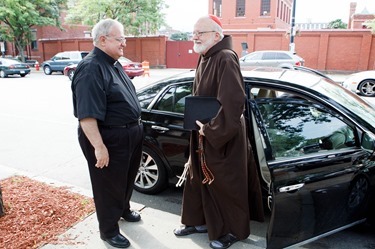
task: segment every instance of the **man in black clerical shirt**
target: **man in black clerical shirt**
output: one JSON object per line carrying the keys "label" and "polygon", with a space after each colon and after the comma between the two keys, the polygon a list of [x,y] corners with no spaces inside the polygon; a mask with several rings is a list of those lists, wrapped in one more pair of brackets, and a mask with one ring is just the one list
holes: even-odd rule
{"label": "man in black clerical shirt", "polygon": [[143,128],[140,120],[141,108],[137,98],[134,86],[117,59],[123,55],[123,50],[126,45],[123,25],[114,19],[105,19],[97,23],[92,30],[93,43],[95,48],[78,64],[72,83],[74,115],[79,119],[78,136],[80,145],[88,164],[101,239],[115,247],[125,248],[130,246],[130,242],[120,233],[118,222],[122,216],[125,221],[134,222],[141,220],[140,215],[130,209],[130,200],[133,189],[133,185],[141,159],[143,136]]}

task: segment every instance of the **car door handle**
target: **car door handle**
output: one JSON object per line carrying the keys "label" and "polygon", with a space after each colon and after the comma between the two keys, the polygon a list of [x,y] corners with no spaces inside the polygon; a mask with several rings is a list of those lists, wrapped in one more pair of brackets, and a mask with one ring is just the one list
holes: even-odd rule
{"label": "car door handle", "polygon": [[279,188],[279,192],[288,192],[300,189],[301,188],[304,186],[304,183],[300,183],[300,184],[291,185]]}
{"label": "car door handle", "polygon": [[168,128],[163,127],[155,125],[152,125],[151,128],[158,131],[163,133],[169,130]]}

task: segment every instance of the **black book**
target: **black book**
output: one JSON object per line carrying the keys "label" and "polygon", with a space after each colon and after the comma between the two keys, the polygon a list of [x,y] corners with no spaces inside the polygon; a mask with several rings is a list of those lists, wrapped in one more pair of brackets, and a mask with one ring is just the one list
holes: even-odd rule
{"label": "black book", "polygon": [[185,98],[184,121],[184,129],[193,130],[199,130],[199,126],[196,124],[196,120],[198,120],[204,124],[208,122],[217,115],[220,105],[219,101],[215,97],[193,96],[189,96]]}

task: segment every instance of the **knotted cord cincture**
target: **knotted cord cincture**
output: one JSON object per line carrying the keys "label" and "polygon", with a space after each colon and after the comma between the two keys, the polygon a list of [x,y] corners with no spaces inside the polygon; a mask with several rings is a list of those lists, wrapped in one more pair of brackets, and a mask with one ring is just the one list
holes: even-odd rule
{"label": "knotted cord cincture", "polygon": [[192,177],[192,172],[190,163],[186,162],[188,163],[185,163],[184,170],[181,176],[178,177],[179,179],[177,183],[176,182],[176,187],[178,187],[182,186],[185,181],[187,177],[187,172],[189,171],[191,175],[191,179]]}
{"label": "knotted cord cincture", "polygon": [[208,167],[206,163],[206,161],[204,153],[204,140],[203,142],[204,137],[203,135],[199,135],[199,144],[197,152],[198,152],[200,156],[201,167],[205,178],[203,179],[202,184],[206,184],[207,183],[210,185],[214,180],[214,176],[213,174]]}

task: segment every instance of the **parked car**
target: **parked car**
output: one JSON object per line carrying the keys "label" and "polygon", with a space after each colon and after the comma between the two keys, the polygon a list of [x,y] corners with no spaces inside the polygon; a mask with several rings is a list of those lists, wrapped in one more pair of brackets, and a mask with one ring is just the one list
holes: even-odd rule
{"label": "parked car", "polygon": [[294,66],[304,66],[304,59],[297,55],[289,51],[277,50],[265,50],[263,51],[258,51],[252,52],[244,56],[239,59],[241,67],[256,67],[261,66],[274,67],[287,68],[291,69]]}
{"label": "parked car", "polygon": [[352,74],[343,82],[343,86],[348,89],[356,93],[357,91],[361,95],[370,97],[374,97],[375,95],[375,70],[371,70],[369,71],[364,71]]}
{"label": "parked car", "polygon": [[30,73],[30,69],[29,65],[20,61],[16,59],[12,59],[0,58],[0,76],[1,78],[5,78],[9,76],[7,75],[13,75],[17,74],[21,76],[21,77],[25,77],[26,75]]}
{"label": "parked car", "polygon": [[67,52],[62,52],[58,53],[49,60],[43,62],[41,66],[43,70],[46,75],[50,75],[54,72],[59,72],[63,73],[64,69],[66,66],[79,63],[89,52],[85,51],[65,51]]}
{"label": "parked car", "polygon": [[120,57],[118,60],[121,64],[123,68],[129,77],[131,79],[132,79],[137,76],[142,76],[144,72],[144,70],[142,66],[142,63],[138,62],[134,62],[129,59],[124,57]]}
{"label": "parked car", "polygon": [[[243,71],[247,99],[245,115],[247,121],[248,132],[259,174],[265,204],[271,208],[271,218],[267,238],[267,248],[282,248],[326,235],[334,231],[365,221],[368,209],[369,200],[373,198],[375,179],[374,151],[375,147],[375,110],[358,96],[344,89],[338,84],[316,74],[304,71],[275,68],[258,68],[251,71]],[[137,90],[137,95],[141,105],[145,137],[141,163],[134,185],[137,191],[148,194],[156,194],[163,190],[170,184],[175,184],[181,174],[188,157],[189,131],[183,128],[185,98],[191,94],[195,71],[162,80]]]}
{"label": "parked car", "polygon": [[[124,57],[120,57],[118,60],[121,64],[126,73],[129,77],[131,79],[135,78],[134,77],[143,75],[144,71],[144,69],[142,67],[142,63],[138,62],[134,62],[129,59]],[[77,64],[73,64],[65,67],[63,73],[65,74],[64,75],[68,76],[71,81],[72,79],[77,66]]]}

